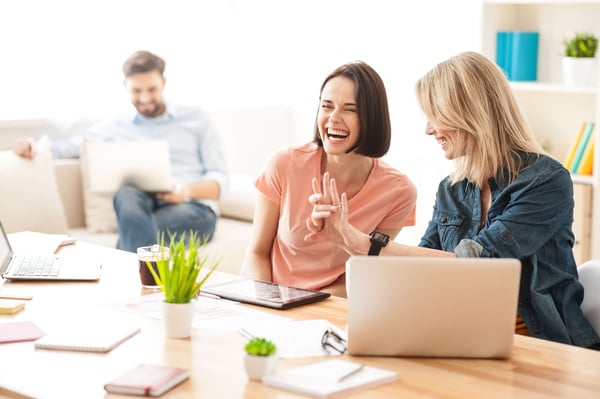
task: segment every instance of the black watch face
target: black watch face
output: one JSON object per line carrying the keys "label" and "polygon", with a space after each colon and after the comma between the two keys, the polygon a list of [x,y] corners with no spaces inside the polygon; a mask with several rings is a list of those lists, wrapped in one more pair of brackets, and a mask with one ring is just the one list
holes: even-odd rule
{"label": "black watch face", "polygon": [[374,231],[372,234],[372,239],[382,243],[384,246],[387,245],[387,244],[389,240],[389,236],[386,235],[377,231]]}

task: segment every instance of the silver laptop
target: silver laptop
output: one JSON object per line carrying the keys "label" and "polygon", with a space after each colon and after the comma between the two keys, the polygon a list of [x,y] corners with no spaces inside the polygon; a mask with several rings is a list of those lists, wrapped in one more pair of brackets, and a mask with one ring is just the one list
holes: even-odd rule
{"label": "silver laptop", "polygon": [[0,277],[10,280],[98,280],[101,273],[101,261],[92,257],[86,257],[79,255],[60,255],[56,254],[38,255],[33,255],[15,254],[12,249],[5,231],[0,222]]}
{"label": "silver laptop", "polygon": [[89,181],[90,191],[95,192],[114,192],[126,184],[131,184],[146,192],[168,192],[172,190],[171,172],[169,146],[167,140],[101,141],[87,140],[83,143],[85,155],[85,164]]}
{"label": "silver laptop", "polygon": [[347,336],[349,355],[487,358],[505,358],[510,356],[514,337],[521,265],[519,260],[514,259],[421,257],[380,257],[356,256],[346,262],[348,301]]}

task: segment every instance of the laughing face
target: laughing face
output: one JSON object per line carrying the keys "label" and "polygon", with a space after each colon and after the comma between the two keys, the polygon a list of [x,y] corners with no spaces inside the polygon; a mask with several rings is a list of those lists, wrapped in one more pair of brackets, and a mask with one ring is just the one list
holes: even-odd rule
{"label": "laughing face", "polygon": [[149,72],[133,74],[125,79],[125,86],[130,96],[130,100],[140,114],[150,118],[157,117],[163,114],[166,108],[163,98],[163,92],[165,84],[165,78],[157,71],[151,71]]}
{"label": "laughing face", "polygon": [[435,127],[431,122],[428,122],[426,128],[425,133],[428,135],[433,136],[441,147],[444,152],[446,158],[451,160],[459,157],[463,155],[459,153],[457,142],[457,130],[448,130]]}
{"label": "laughing face", "polygon": [[360,131],[360,122],[358,117],[355,93],[355,84],[351,79],[341,76],[332,78],[328,81],[322,90],[319,110],[317,117],[318,128],[325,152],[333,155],[337,154],[342,155],[355,145],[359,137]]}

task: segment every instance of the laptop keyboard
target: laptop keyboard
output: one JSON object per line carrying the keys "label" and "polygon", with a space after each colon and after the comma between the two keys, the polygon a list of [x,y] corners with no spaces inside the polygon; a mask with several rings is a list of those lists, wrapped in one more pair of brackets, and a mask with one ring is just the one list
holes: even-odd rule
{"label": "laptop keyboard", "polygon": [[48,276],[50,277],[58,275],[63,258],[54,256],[20,256],[17,260],[14,266],[14,274],[17,276]]}

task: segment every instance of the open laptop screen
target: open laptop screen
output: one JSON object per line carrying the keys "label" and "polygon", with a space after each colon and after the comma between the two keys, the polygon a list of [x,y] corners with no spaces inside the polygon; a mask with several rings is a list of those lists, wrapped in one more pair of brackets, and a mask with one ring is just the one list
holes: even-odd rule
{"label": "open laptop screen", "polygon": [[511,354],[516,317],[521,265],[518,259],[422,257],[374,257],[361,256],[349,258],[347,264],[348,312],[347,338],[349,354],[356,355],[506,358]]}
{"label": "open laptop screen", "polygon": [[126,184],[131,184],[144,191],[151,192],[167,192],[172,190],[173,184],[171,177],[169,146],[167,140],[100,141],[85,140],[83,161],[88,175],[90,190],[94,192],[114,192]]}

